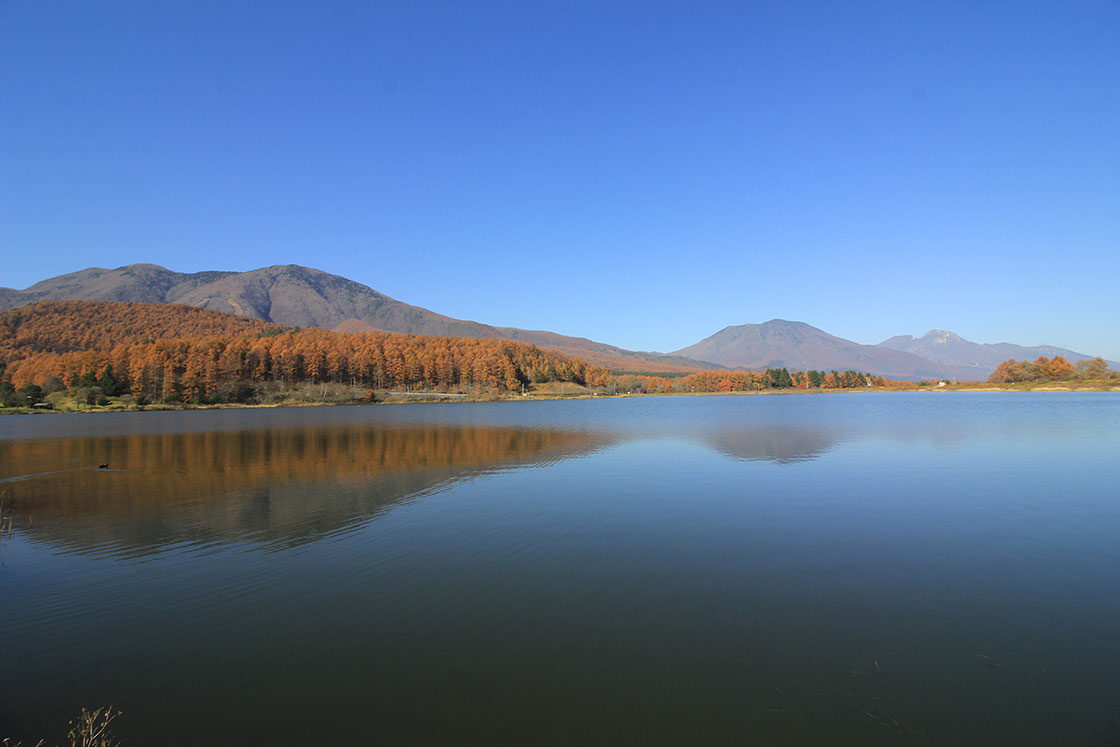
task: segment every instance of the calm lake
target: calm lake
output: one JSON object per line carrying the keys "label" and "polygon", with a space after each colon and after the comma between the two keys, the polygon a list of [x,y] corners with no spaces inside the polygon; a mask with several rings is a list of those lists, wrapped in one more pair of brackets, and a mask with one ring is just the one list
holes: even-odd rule
{"label": "calm lake", "polygon": [[1120,397],[1109,393],[925,393],[697,397],[10,417],[0,418],[0,492],[15,529],[0,547],[0,737],[57,742],[79,709],[111,704],[123,710],[116,732],[126,745],[266,744],[814,744],[1107,745],[1120,739]]}

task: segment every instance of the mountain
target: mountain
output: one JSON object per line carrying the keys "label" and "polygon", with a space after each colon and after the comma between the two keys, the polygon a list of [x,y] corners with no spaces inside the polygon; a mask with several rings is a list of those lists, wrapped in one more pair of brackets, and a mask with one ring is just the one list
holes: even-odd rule
{"label": "mountain", "polygon": [[711,361],[725,366],[756,369],[781,367],[804,370],[855,370],[900,379],[951,378],[969,380],[979,378],[973,369],[934,362],[914,354],[873,345],[864,345],[831,335],[806,323],[775,319],[765,323],[730,326],[691,346],[675,351],[674,355]]}
{"label": "mountain", "polygon": [[501,337],[535,345],[543,349],[553,350],[580,359],[598,366],[631,372],[651,372],[678,373],[720,369],[725,367],[713,362],[696,360],[671,354],[646,351],[636,352],[583,338],[571,337],[543,330],[527,330],[505,327],[497,327]]}
{"label": "mountain", "polygon": [[[944,330],[931,330],[920,338],[907,335],[894,336],[878,344],[883,347],[915,354],[938,363],[969,368],[975,371],[974,378],[985,379],[994,371],[999,364],[1009,359],[1033,361],[1041,356],[1047,357],[1062,356],[1072,363],[1096,357],[1062,348],[1051,346],[1040,346],[1026,347],[1004,342],[995,344],[970,342],[952,332]],[[1117,366],[1116,362],[1109,362],[1110,366]]]}
{"label": "mountain", "polygon": [[4,288],[0,290],[0,300],[5,308],[14,308],[38,301],[59,300],[83,300],[161,302],[171,302],[194,289],[236,273],[228,272],[204,272],[187,274],[174,272],[153,264],[136,264],[114,269],[90,268],[44,280],[23,291]]}
{"label": "mountain", "polygon": [[91,300],[178,303],[293,326],[310,326],[332,329],[347,319],[358,319],[384,331],[447,336],[497,337],[487,325],[457,320],[397,301],[354,281],[313,269],[294,265],[274,266],[242,273],[222,272],[178,273],[153,264],[137,264],[114,269],[91,268],[42,281],[21,292],[8,289],[0,298],[9,308],[46,300]]}
{"label": "mountain", "polygon": [[0,287],[0,309],[16,308],[39,301],[64,300],[132,301],[182,304],[293,326],[310,326],[349,332],[372,330],[439,336],[510,339],[561,352],[600,367],[642,372],[688,372],[721,366],[655,353],[636,352],[593,341],[545,331],[500,327],[452,318],[390,298],[358,282],[311,268],[295,265],[278,265],[241,273],[217,271],[181,274],[153,264],[135,264],[114,269],[92,268],[44,280],[22,291]]}

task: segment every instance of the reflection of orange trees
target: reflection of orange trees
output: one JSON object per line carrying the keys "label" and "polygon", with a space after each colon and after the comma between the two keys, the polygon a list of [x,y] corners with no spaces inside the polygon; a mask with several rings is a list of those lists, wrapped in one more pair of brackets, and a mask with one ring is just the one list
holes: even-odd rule
{"label": "reflection of orange trees", "polygon": [[41,303],[0,314],[0,351],[14,387],[43,383],[53,377],[69,388],[82,381],[110,379],[123,391],[154,398],[172,398],[187,401],[206,399],[222,386],[245,381],[336,383],[382,388],[417,387],[438,389],[475,388],[512,391],[532,382],[568,381],[600,387],[607,383],[609,372],[560,354],[508,340],[421,336],[389,333],[340,334],[318,329],[277,329],[265,323],[173,305],[99,302]]}
{"label": "reflection of orange trees", "polygon": [[[347,426],[328,428],[297,428],[252,431],[158,434],[0,442],[0,478],[37,475],[8,481],[9,507],[17,516],[30,517],[32,532],[87,534],[77,544],[113,541],[137,544],[144,533],[186,539],[226,536],[260,531],[276,536],[330,531],[431,486],[498,468],[560,459],[593,450],[607,443],[604,436],[586,432],[495,427],[393,427]],[[107,462],[111,469],[97,470],[96,465]]]}
{"label": "reflection of orange trees", "polygon": [[[35,500],[84,506],[93,486],[111,485],[113,489],[97,493],[98,503],[123,501],[119,508],[248,490],[272,482],[313,481],[432,469],[474,470],[561,457],[569,453],[590,450],[603,442],[600,436],[579,432],[489,427],[449,427],[435,426],[394,428],[350,427],[224,432],[156,434],[50,440],[0,442],[5,477],[12,477],[13,469],[40,472],[66,469],[48,477],[49,490]],[[19,509],[32,508],[20,500],[25,480],[11,482]],[[92,472],[78,468],[108,462],[111,472]]]}

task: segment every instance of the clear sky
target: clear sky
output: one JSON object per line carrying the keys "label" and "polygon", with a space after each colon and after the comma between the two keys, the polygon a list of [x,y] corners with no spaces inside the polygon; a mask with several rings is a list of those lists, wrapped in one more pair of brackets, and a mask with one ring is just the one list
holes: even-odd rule
{"label": "clear sky", "polygon": [[18,288],[76,269],[153,262],[178,271],[245,270],[281,263],[305,264],[354,279],[395,298],[459,318],[579,335],[633,349],[669,351],[736,324],[793,318],[863,343],[945,327],[977,342],[1049,343],[1120,360],[1120,2],[537,2],[205,2],[0,0],[0,285]]}

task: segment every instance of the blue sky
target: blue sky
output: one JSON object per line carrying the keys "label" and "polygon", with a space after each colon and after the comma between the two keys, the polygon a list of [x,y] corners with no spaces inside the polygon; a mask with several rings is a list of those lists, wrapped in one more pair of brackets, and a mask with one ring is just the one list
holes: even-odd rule
{"label": "blue sky", "polygon": [[673,351],[730,325],[780,318],[799,320],[863,343],[945,327],[978,342],[1052,343],[1120,360],[1120,4],[1113,2],[496,2],[57,2],[2,0],[0,15],[0,285],[19,288],[76,269],[152,262],[183,272],[300,263],[352,278],[400,300],[460,318],[579,335],[633,349]]}

